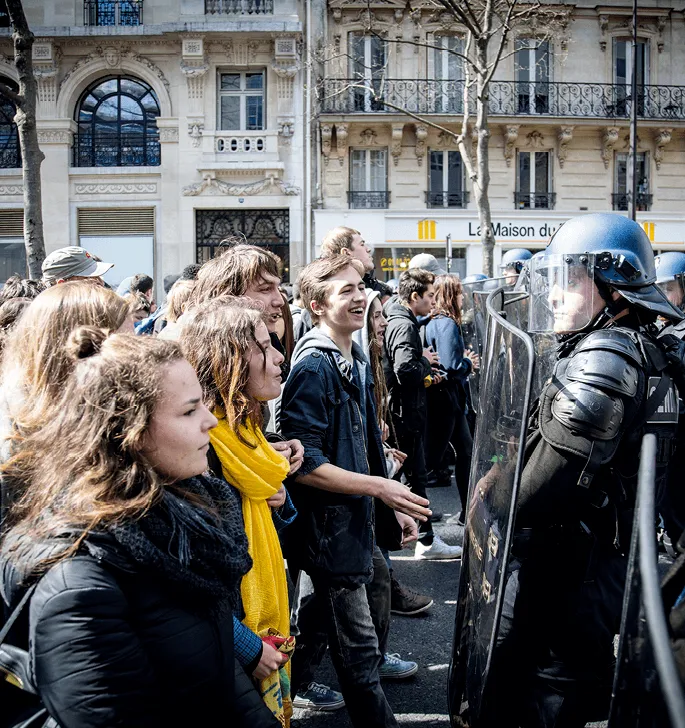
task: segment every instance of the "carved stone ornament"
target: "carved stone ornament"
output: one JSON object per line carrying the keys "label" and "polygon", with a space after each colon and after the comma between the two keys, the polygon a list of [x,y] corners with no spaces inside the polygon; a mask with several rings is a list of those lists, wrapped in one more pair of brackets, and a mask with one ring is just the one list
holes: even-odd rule
{"label": "carved stone ornament", "polygon": [[182,43],[182,54],[184,57],[199,58],[204,58],[204,43],[202,37],[192,37],[190,38],[183,38]]}
{"label": "carved stone ornament", "polygon": [[290,118],[283,118],[278,120],[278,135],[284,140],[290,140],[294,133],[294,119]]}
{"label": "carved stone ornament", "polygon": [[295,62],[288,65],[284,65],[274,60],[271,65],[272,69],[280,79],[293,79],[300,69],[299,63]]}
{"label": "carved stone ornament", "polygon": [[664,40],[663,35],[667,22],[667,16],[663,15],[657,18],[657,44],[658,52],[662,53],[664,49]]}
{"label": "carved stone ornament", "polygon": [[605,53],[607,44],[606,37],[607,32],[609,23],[609,19],[607,15],[600,15],[598,19],[600,31],[601,38],[599,43],[601,51]]}
{"label": "carved stone ornament", "polygon": [[[630,132],[623,137],[623,149],[630,151]],[[641,137],[640,139],[639,134],[636,138],[636,149],[640,149],[639,148],[642,142]]]}
{"label": "carved stone ornament", "polygon": [[391,153],[395,166],[397,166],[401,155],[404,124],[393,124],[391,134],[392,138]]}
{"label": "carved stone ornament", "polygon": [[340,166],[343,166],[347,155],[349,124],[335,124],[337,148],[337,152]]}
{"label": "carved stone ornament", "polygon": [[153,194],[157,192],[157,183],[105,183],[89,184],[75,184],[75,194]]}
{"label": "carved stone ornament", "polygon": [[506,165],[510,168],[513,158],[515,145],[519,134],[520,125],[509,125],[505,127],[504,134],[504,156],[506,161]]}
{"label": "carved stone ornament", "polygon": [[204,126],[204,122],[197,120],[193,120],[188,123],[188,133],[191,139],[192,146],[196,148],[200,147],[203,134]]}
{"label": "carved stone ornament", "polygon": [[657,170],[660,170],[664,155],[665,147],[671,142],[672,136],[672,128],[660,128],[655,133],[654,139],[655,143],[655,153],[654,157]]}
{"label": "carved stone ornament", "polygon": [[197,196],[209,191],[212,194],[219,194],[231,196],[241,196],[256,195],[268,191],[278,190],[282,194],[288,196],[295,196],[300,194],[300,190],[297,186],[272,176],[249,184],[236,184],[225,182],[207,174],[200,183],[195,184],[184,187],[181,193],[185,196]]}
{"label": "carved stone ornament", "polygon": [[112,46],[109,46],[104,49],[103,54],[105,61],[110,68],[118,67],[121,61],[121,54],[120,50]]}
{"label": "carved stone ornament", "polygon": [[23,189],[23,184],[9,184],[7,185],[0,185],[0,196],[22,196],[24,188]]}
{"label": "carved stone ornament", "polygon": [[191,63],[181,62],[180,69],[184,76],[189,79],[194,78],[201,78],[206,74],[209,68],[209,64],[203,61],[199,63]]}
{"label": "carved stone ornament", "polygon": [[360,133],[360,144],[368,146],[375,145],[377,142],[377,134],[374,130],[370,129],[366,129]]}
{"label": "carved stone ornament", "polygon": [[161,127],[159,130],[159,137],[161,143],[177,143],[179,140],[179,132],[178,127]]}
{"label": "carved stone ornament", "polygon": [[456,137],[450,134],[445,131],[441,131],[438,135],[438,146],[445,147],[457,147],[457,142]]}
{"label": "carved stone ornament", "polygon": [[72,142],[72,131],[68,129],[37,129],[37,135],[39,144],[66,144],[70,145]]}
{"label": "carved stone ornament", "polygon": [[563,169],[568,153],[568,144],[572,141],[574,128],[573,126],[563,126],[559,128],[558,138],[558,150],[557,154],[560,166]]}
{"label": "carved stone ornament", "polygon": [[619,127],[608,127],[603,131],[602,138],[602,146],[601,155],[605,168],[608,169],[613,149],[618,142],[619,138]]}
{"label": "carved stone ornament", "polygon": [[544,145],[544,136],[539,130],[534,130],[526,135],[526,145],[533,148],[542,148]]}
{"label": "carved stone ornament", "polygon": [[321,124],[320,129],[321,133],[322,153],[324,160],[324,164],[328,166],[331,150],[331,143],[333,126],[329,124]]}
{"label": "carved stone ornament", "polygon": [[418,165],[421,166],[426,152],[426,142],[428,135],[428,126],[419,124],[415,128],[416,139],[415,152]]}

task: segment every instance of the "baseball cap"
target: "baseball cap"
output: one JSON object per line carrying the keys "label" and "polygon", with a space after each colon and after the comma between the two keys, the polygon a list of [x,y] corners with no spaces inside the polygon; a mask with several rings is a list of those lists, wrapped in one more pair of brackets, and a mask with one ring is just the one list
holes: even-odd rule
{"label": "baseball cap", "polygon": [[70,246],[54,251],[44,259],[42,266],[43,280],[48,283],[54,282],[60,279],[65,279],[76,276],[85,277],[100,277],[112,268],[114,264],[96,261],[86,249],[76,246]]}
{"label": "baseball cap", "polygon": [[440,267],[436,258],[432,254],[426,253],[422,253],[413,256],[409,263],[408,268],[411,269],[418,269],[418,268],[429,271],[435,275],[446,275],[446,271],[441,267]]}

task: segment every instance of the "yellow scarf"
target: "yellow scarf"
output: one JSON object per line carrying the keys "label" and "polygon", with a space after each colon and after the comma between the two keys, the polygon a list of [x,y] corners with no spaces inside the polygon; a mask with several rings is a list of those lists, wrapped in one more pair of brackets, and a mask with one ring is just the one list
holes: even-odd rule
{"label": "yellow scarf", "polygon": [[249,425],[240,429],[244,439],[258,446],[254,449],[243,444],[224,417],[209,434],[211,443],[219,458],[225,479],[240,491],[242,498],[242,509],[249,553],[253,560],[253,566],[242,580],[241,592],[245,615],[244,624],[258,635],[266,633],[270,628],[285,636],[290,636],[287,585],[283,557],[277,533],[272,518],[271,510],[266,500],[277,493],[289,471],[289,462],[271,447],[260,430]]}

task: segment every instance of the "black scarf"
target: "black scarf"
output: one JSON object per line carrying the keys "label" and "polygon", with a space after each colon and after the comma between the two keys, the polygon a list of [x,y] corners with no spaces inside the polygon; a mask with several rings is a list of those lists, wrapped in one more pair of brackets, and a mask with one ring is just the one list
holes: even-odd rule
{"label": "black scarf", "polygon": [[177,489],[199,496],[216,512],[217,516],[168,490],[164,494],[162,501],[139,520],[110,526],[108,530],[120,545],[128,552],[135,562],[151,570],[174,587],[174,593],[190,603],[194,611],[208,612],[218,616],[240,612],[240,581],[252,566],[252,560],[248,553],[248,545],[243,523],[240,496],[225,481],[206,475],[179,482]]}

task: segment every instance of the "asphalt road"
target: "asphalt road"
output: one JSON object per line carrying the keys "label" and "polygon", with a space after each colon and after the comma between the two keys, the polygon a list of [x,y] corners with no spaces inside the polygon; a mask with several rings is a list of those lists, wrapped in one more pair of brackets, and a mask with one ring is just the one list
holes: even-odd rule
{"label": "asphalt road", "polygon": [[[453,634],[460,561],[413,561],[413,548],[392,555],[395,574],[400,581],[432,597],[435,603],[427,613],[414,617],[392,616],[389,650],[400,654],[402,658],[417,661],[420,669],[415,676],[403,681],[384,681],[384,689],[400,725],[409,727],[450,726],[447,711],[447,677]],[[444,521],[459,511],[459,498],[454,481],[450,488],[433,488],[427,491],[433,510],[443,512],[443,522],[434,525],[434,529],[448,544],[460,543],[457,526]],[[296,709],[294,718],[302,728],[352,728],[345,708],[328,713]],[[337,678],[327,654],[315,679],[319,682],[338,688]]]}

